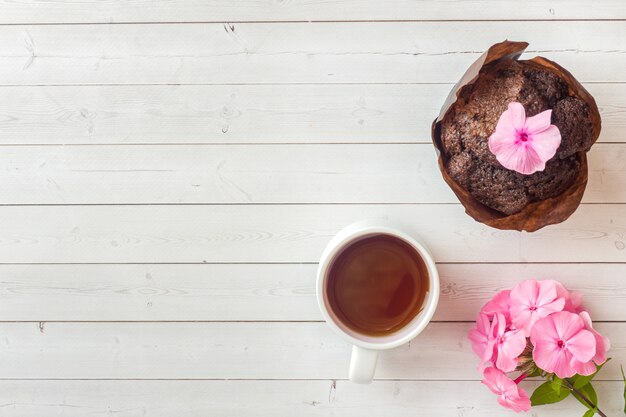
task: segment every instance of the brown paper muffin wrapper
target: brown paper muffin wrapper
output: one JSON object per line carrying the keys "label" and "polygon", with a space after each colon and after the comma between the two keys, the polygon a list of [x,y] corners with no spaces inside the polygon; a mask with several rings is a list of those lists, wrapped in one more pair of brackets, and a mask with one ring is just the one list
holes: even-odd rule
{"label": "brown paper muffin wrapper", "polygon": [[[457,99],[461,89],[474,83],[483,67],[500,60],[511,59],[517,60],[529,43],[505,41],[492,46],[469,68],[461,79],[454,87],[447,98],[439,115],[432,125],[432,141],[437,150],[439,166],[442,176],[465,208],[466,213],[477,221],[498,229],[533,232],[545,226],[562,222],[572,215],[580,203],[587,184],[588,172],[586,152],[579,152],[580,170],[578,176],[564,192],[557,196],[528,204],[522,211],[511,215],[506,215],[483,204],[473,197],[452,178],[448,174],[445,168],[448,158],[441,140],[441,122]],[[594,99],[570,73],[559,65],[542,57],[536,57],[525,62],[553,72],[568,84],[569,95],[577,97],[588,104],[592,121],[594,144],[600,134],[601,124],[599,112]]]}

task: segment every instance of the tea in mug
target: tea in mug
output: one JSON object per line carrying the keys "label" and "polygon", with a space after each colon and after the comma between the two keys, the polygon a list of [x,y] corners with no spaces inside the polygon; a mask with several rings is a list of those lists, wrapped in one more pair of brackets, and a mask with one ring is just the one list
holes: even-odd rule
{"label": "tea in mug", "polygon": [[357,240],[342,250],[331,263],[325,290],[330,309],[341,323],[353,331],[370,336],[383,336],[391,334],[403,328],[420,312],[429,288],[429,278],[426,264],[415,248],[400,238],[384,234],[376,234]]}

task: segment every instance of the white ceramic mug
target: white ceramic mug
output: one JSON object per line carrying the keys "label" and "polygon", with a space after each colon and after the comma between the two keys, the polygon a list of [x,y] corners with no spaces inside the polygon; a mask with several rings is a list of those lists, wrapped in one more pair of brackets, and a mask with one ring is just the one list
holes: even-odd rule
{"label": "white ceramic mug", "polygon": [[[349,371],[350,381],[358,383],[370,383],[373,379],[379,351],[394,348],[406,343],[419,334],[426,326],[434,314],[439,299],[439,279],[434,260],[424,245],[414,237],[400,230],[390,223],[385,221],[362,221],[350,225],[343,229],[330,240],[323,253],[319,264],[317,278],[317,298],[320,309],[325,320],[331,328],[345,340],[353,345]],[[429,283],[429,288],[420,311],[409,323],[399,330],[391,334],[383,336],[371,336],[362,334],[350,329],[340,321],[330,308],[327,295],[325,289],[330,269],[335,258],[348,246],[361,239],[380,234],[389,235],[399,238],[412,246],[424,262],[427,268]]]}

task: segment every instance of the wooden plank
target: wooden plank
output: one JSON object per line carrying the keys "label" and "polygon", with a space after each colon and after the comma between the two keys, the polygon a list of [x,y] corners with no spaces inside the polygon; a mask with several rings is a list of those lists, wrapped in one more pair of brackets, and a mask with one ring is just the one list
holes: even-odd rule
{"label": "wooden plank", "polygon": [[[0,166],[6,167],[0,204],[86,203],[290,203],[349,202],[452,202],[457,201],[440,177],[433,145],[321,145],[165,146],[83,146],[1,147]],[[626,184],[626,170],[614,170],[609,168],[601,173],[608,183]],[[626,144],[619,144],[601,153],[608,158],[626,157]],[[600,192],[600,199],[626,201],[626,186],[622,196]]]}
{"label": "wooden plank", "polygon": [[0,26],[1,85],[46,84],[80,84],[281,83],[335,83],[456,82],[472,62],[489,46],[505,38],[530,41],[529,58],[537,52],[560,63],[584,82],[626,82],[626,73],[614,69],[626,67],[626,55],[622,39],[626,38],[626,25],[621,21],[536,21],[530,22],[495,22],[337,23],[215,24],[181,25],[80,25]]}
{"label": "wooden plank", "polygon": [[516,1],[474,0],[445,4],[434,0],[421,1],[409,0],[395,0],[392,5],[371,0],[302,1],[251,1],[189,0],[177,1],[175,7],[167,0],[151,1],[149,8],[141,1],[110,2],[92,1],[18,2],[3,0],[0,4],[0,24],[67,23],[175,22],[235,21],[321,21],[388,20],[468,20],[569,19],[613,19],[626,18],[624,4],[618,0],[603,0],[595,2],[593,6],[582,0],[527,1],[522,8]]}
{"label": "wooden plank", "polygon": [[219,262],[317,262],[325,245],[337,231],[356,220],[369,219],[389,219],[402,224],[404,229],[422,238],[439,262],[625,262],[626,211],[623,205],[582,205],[567,222],[545,228],[532,234],[498,230],[479,224],[464,214],[461,205],[244,205],[86,206],[0,206],[0,263]]}
{"label": "wooden plank", "polygon": [[[154,265],[0,265],[0,316],[3,321],[197,321],[322,320],[315,297],[316,264],[207,264],[171,265],[158,264]],[[557,279],[569,287],[583,293],[586,307],[598,321],[625,321],[626,289],[616,277],[626,276],[626,264],[439,264],[442,288],[440,302],[434,319],[438,321],[472,321],[483,304],[501,289],[509,288],[526,278]]]}
{"label": "wooden plank", "polygon": [[[78,378],[111,379],[141,378],[154,379],[241,379],[315,379],[346,378],[351,347],[332,332],[326,323],[109,323],[49,323],[0,323],[0,338],[3,342],[0,358],[0,378],[35,379],[74,379]],[[376,374],[379,379],[456,380],[474,380],[482,378],[476,369],[479,360],[472,351],[467,334],[473,323],[431,323],[425,331],[408,344],[381,354]],[[626,322],[616,323],[596,323],[595,328],[612,340],[610,355],[615,358],[602,369],[602,379],[621,380],[619,366],[626,358]]]}
{"label": "wooden plank", "polygon": [[[496,401],[496,396],[477,381],[377,381],[370,385],[363,386],[341,380],[287,381],[148,381],[45,381],[0,381],[0,395],[3,409],[13,417],[29,417],[37,415],[61,415],[65,417],[82,417],[87,413],[98,415],[121,415],[125,417],[170,417],[183,409],[186,417],[229,417],[241,415],[267,417],[315,416],[376,417],[387,415],[412,417],[416,415],[431,415],[432,409],[442,416],[476,417],[481,416],[502,416],[505,411]],[[593,384],[600,399],[600,408],[609,415],[620,415],[623,407],[621,396],[622,383],[615,381],[600,381]],[[560,403],[533,409],[533,416],[571,417],[573,409],[583,411],[583,407],[571,397]],[[521,386],[530,392],[538,383],[524,381]],[[442,401],[442,393],[452,400]]]}
{"label": "wooden plank", "polygon": [[[0,144],[58,144],[215,143],[290,143],[377,142],[430,143],[430,126],[452,86],[448,84],[348,84],[344,85],[190,85],[45,86],[0,88]],[[626,142],[626,84],[600,84],[585,85],[599,105],[603,121],[601,142]]]}
{"label": "wooden plank", "polygon": [[[3,146],[0,153],[0,166],[5,167],[0,204],[95,204],[104,203],[127,204],[166,203],[458,203],[457,199],[442,179],[433,146],[429,144],[354,145],[315,145],[161,146]],[[590,154],[590,179],[584,203],[626,203],[626,144],[597,144]]]}

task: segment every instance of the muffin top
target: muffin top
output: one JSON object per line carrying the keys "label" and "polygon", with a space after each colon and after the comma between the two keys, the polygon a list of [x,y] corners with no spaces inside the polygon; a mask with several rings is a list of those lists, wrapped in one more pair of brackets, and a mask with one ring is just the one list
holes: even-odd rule
{"label": "muffin top", "polygon": [[[484,67],[475,83],[463,87],[457,100],[447,113],[441,124],[441,142],[447,157],[445,167],[449,175],[471,194],[476,199],[487,206],[508,215],[519,212],[529,203],[558,195],[568,188],[577,176],[580,169],[579,151],[588,151],[593,143],[593,129],[589,106],[579,98],[569,95],[567,83],[555,74],[532,62],[506,59]],[[559,128],[561,136],[561,142],[554,157],[547,162],[544,170],[526,175],[504,168],[489,149],[488,140],[494,131],[501,115],[511,102],[520,102],[524,107],[527,118],[552,108],[551,123]]]}

